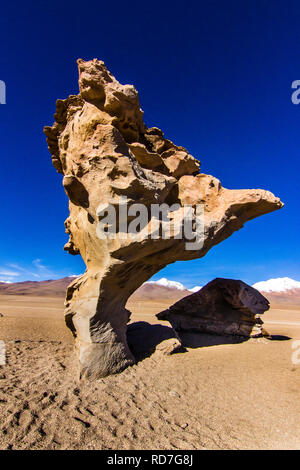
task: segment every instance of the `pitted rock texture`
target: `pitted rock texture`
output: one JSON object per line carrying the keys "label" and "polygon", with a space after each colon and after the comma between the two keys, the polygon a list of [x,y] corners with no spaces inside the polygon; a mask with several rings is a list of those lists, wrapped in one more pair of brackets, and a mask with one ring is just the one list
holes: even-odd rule
{"label": "pitted rock texture", "polygon": [[[44,128],[54,167],[63,175],[63,185],[69,198],[70,215],[64,224],[70,240],[64,248],[71,254],[81,254],[86,266],[86,273],[69,285],[66,298],[66,323],[75,335],[82,375],[93,377],[99,377],[118,372],[134,362],[134,358],[127,344],[126,331],[130,314],[125,306],[130,295],[149,278],[168,264],[180,260],[189,260],[204,256],[211,247],[225,239],[249,220],[282,207],[281,201],[268,191],[258,190],[230,190],[223,188],[217,178],[199,173],[200,162],[192,157],[185,148],[172,144],[157,127],[148,128],[144,123],[137,90],[131,85],[121,85],[107,69],[104,63],[95,59],[91,61],[78,60],[80,94],[56,102],[55,125]],[[96,231],[99,220],[97,207],[111,205],[117,208],[125,195],[129,204],[140,203],[149,206],[153,203],[179,204],[204,205],[204,244],[200,250],[186,250],[186,239],[174,239],[152,238],[146,234],[154,231],[151,219],[138,238],[99,239]],[[178,227],[182,220],[182,209],[176,209],[172,215]]]}
{"label": "pitted rock texture", "polygon": [[168,309],[156,315],[159,320],[168,320],[171,324],[175,331],[191,331],[201,333],[206,333],[220,335],[234,335],[248,337],[268,336],[268,333],[262,328],[263,322],[260,317],[270,307],[269,302],[260,292],[240,280],[236,280],[217,278],[209,283],[197,292],[182,299],[177,302]]}

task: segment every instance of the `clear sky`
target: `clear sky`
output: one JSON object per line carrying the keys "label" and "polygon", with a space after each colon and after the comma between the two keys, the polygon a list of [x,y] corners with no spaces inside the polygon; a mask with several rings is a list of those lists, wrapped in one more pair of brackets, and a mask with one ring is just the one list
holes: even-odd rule
{"label": "clear sky", "polygon": [[80,256],[73,257],[62,250],[67,240],[63,223],[68,214],[67,199],[61,184],[61,178],[53,167],[42,130],[44,125],[52,125],[55,100],[78,92],[76,59],[101,58],[120,82],[134,84],[138,90],[147,125],[161,127],[167,138],[185,147],[202,162],[201,171],[218,177],[224,186],[230,188],[263,188],[274,192],[286,205],[282,210],[251,221],[226,241],[212,249],[204,259],[170,265],[155,276],[181,281],[189,287],[207,282],[217,276],[240,278],[250,283],[270,278],[288,276],[300,281],[299,250],[299,139],[300,107],[291,103],[292,82],[300,78],[300,0],[184,1],[119,2],[52,0],[52,1],[2,2],[0,16],[0,80],[5,81],[7,89],[7,105],[0,105],[0,152],[1,156],[0,185],[1,190],[0,279],[13,281],[50,279],[83,272],[85,268]]}

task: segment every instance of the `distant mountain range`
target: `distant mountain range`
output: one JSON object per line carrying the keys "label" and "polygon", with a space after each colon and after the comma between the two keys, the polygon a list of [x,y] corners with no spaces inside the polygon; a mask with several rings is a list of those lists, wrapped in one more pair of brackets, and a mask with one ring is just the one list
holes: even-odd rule
{"label": "distant mountain range", "polygon": [[[260,291],[273,305],[300,305],[300,282],[287,277],[281,278],[271,279],[253,284],[253,287]],[[163,278],[157,281],[150,281],[146,283],[134,293],[133,298],[137,295],[141,299],[144,295],[147,300],[150,296],[153,300],[156,296],[162,298],[168,297],[172,290],[172,298],[177,297],[179,299],[191,293],[196,292],[201,289],[201,286],[196,286],[190,289],[185,288],[183,284],[174,281],[170,281],[165,278]],[[164,286],[167,291],[163,291],[160,289]],[[151,287],[151,295],[150,292],[150,285]]]}
{"label": "distant mountain range", "polygon": [[[14,283],[0,282],[0,295],[25,295],[55,297],[64,297],[67,287],[76,276],[70,276],[57,280],[35,281],[29,281]],[[130,299],[139,301],[144,300],[152,300],[167,299],[175,301],[200,290],[201,286],[196,286],[188,290],[182,283],[175,281],[171,281],[165,278],[156,281],[149,281],[142,285],[133,295]],[[254,283],[253,287],[260,291],[268,298],[271,303],[278,304],[300,305],[300,282],[294,280],[286,277]]]}
{"label": "distant mountain range", "polygon": [[169,281],[163,277],[160,281],[150,281],[145,283],[138,289],[134,293],[131,297],[131,301],[132,300],[140,301],[145,300],[157,301],[165,299],[171,300],[175,302],[186,296],[191,294],[191,291],[184,287],[181,283],[173,281]]}
{"label": "distant mountain range", "polygon": [[66,293],[66,289],[69,284],[75,279],[71,276],[56,280],[34,281],[27,281],[15,283],[5,283],[0,281],[0,294],[19,295],[44,296],[53,297],[64,297]]}

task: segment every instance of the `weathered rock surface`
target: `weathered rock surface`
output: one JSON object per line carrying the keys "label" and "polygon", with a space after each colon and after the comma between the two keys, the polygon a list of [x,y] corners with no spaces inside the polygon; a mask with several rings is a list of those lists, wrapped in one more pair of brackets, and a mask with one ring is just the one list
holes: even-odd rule
{"label": "weathered rock surface", "polygon": [[270,307],[269,302],[260,292],[240,280],[236,280],[217,278],[209,283],[197,292],[178,301],[168,309],[156,315],[159,320],[168,320],[176,331],[190,331],[220,335],[235,335],[249,337],[268,335],[268,333],[262,328],[263,322],[260,317]]}
{"label": "weathered rock surface", "polygon": [[175,353],[180,351],[182,348],[182,344],[179,338],[173,338],[165,340],[164,341],[157,345],[155,352],[156,354],[171,355]]}
{"label": "weathered rock surface", "polygon": [[[54,167],[63,175],[63,185],[70,201],[69,205],[70,215],[64,224],[70,237],[65,249],[72,254],[81,254],[87,268],[85,274],[73,281],[68,288],[66,299],[66,322],[76,338],[82,375],[99,377],[118,372],[135,361],[126,341],[126,331],[130,313],[125,307],[128,297],[149,278],[168,264],[180,260],[189,260],[204,256],[210,248],[228,237],[248,220],[283,207],[281,201],[268,191],[260,190],[230,190],[223,188],[217,178],[199,173],[199,162],[189,154],[185,148],[177,146],[164,137],[163,132],[155,127],[149,128],[144,124],[137,91],[130,85],[121,85],[107,69],[102,61],[94,60],[86,62],[78,60],[80,94],[57,102],[54,126],[44,128]],[[186,250],[186,239],[148,237],[154,230],[151,219],[137,237],[100,239],[97,235],[98,216],[97,208],[101,205],[105,207],[110,204],[117,208],[125,195],[129,204],[140,203],[149,206],[153,203],[180,204],[180,209],[174,210],[172,215],[178,228],[182,221],[182,206],[186,204],[204,204],[204,245],[197,250]]]}

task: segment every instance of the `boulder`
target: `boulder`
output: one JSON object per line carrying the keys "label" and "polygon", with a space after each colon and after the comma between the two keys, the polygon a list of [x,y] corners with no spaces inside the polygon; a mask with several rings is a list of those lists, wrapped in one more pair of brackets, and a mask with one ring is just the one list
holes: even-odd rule
{"label": "boulder", "polygon": [[155,352],[157,354],[167,355],[168,356],[173,354],[182,350],[182,344],[179,338],[173,338],[165,340],[157,345]]}
{"label": "boulder", "polygon": [[[74,335],[82,376],[96,378],[119,372],[135,361],[126,339],[127,323],[131,313],[125,308],[127,300],[135,290],[165,266],[178,260],[189,260],[202,257],[214,246],[242,227],[246,221],[280,208],[284,205],[272,193],[262,190],[230,190],[223,188],[217,178],[199,173],[200,163],[184,147],[178,146],[165,138],[163,132],[155,127],[149,128],[145,125],[137,91],[133,85],[121,85],[101,61],[95,59],[90,61],[78,60],[80,93],[56,102],[55,124],[44,128],[53,164],[57,171],[63,175],[63,186],[68,197],[70,214],[64,225],[70,238],[64,249],[73,255],[81,254],[86,266],[86,272],[70,284],[66,297],[66,323]],[[131,229],[126,232],[122,224],[117,224],[114,229],[116,236],[111,237],[111,224],[103,222],[104,212],[113,209],[120,214],[125,205],[133,210],[137,203],[150,210],[153,204],[164,204],[174,208],[169,211],[173,226],[169,239],[160,235],[166,223],[154,215],[144,222],[138,235]],[[184,209],[188,204],[194,215],[199,204],[204,209],[201,240],[193,249],[188,248],[187,237],[179,237],[185,216]],[[106,228],[110,234],[102,236]]]}
{"label": "boulder", "polygon": [[270,307],[269,302],[259,291],[239,280],[217,278],[209,283],[197,292],[182,299],[175,303],[168,309],[156,315],[159,320],[166,320],[170,322],[174,330],[178,332],[183,331],[214,334],[215,335],[234,335],[248,337],[268,336],[268,333],[262,328],[263,322],[260,317]]}

